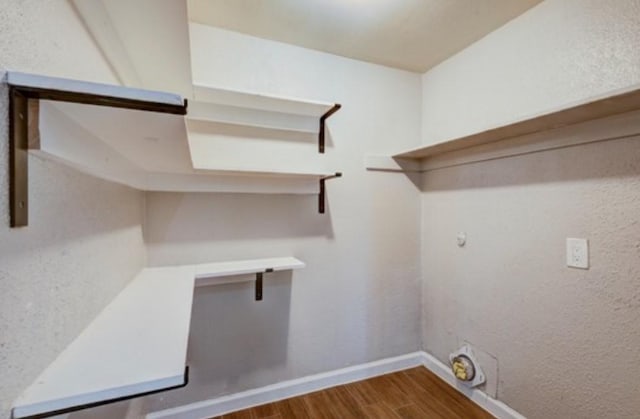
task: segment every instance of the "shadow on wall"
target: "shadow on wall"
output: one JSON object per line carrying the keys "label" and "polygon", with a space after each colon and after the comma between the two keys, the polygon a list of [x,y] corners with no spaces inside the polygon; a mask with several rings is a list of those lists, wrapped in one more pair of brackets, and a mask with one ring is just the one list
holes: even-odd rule
{"label": "shadow on wall", "polygon": [[[31,155],[29,159],[29,193],[30,201],[28,226],[9,230],[8,209],[3,217],[6,221],[4,227],[14,235],[14,244],[11,251],[22,252],[19,248],[22,241],[32,240],[33,230],[45,235],[38,240],[38,247],[57,247],[64,243],[73,243],[84,238],[90,238],[100,234],[109,234],[134,228],[140,225],[140,216],[142,209],[140,192],[119,184],[106,181],[87,175],[61,164]],[[65,218],[75,220],[72,224],[61,222],[60,214],[65,214]],[[91,199],[99,188],[102,199]],[[105,216],[105,202],[109,202],[109,217]],[[64,193],[60,193],[60,186],[64,186]],[[29,243],[29,251],[34,244]],[[120,199],[113,199],[117,195]]]}
{"label": "shadow on wall", "polygon": [[263,375],[268,375],[269,371],[285,364],[287,359],[292,275],[291,270],[266,274],[264,278],[263,301],[255,301],[253,275],[232,277],[238,282],[195,288],[187,362],[190,369],[190,382],[186,387],[146,397],[106,405],[72,413],[68,419],[108,419],[115,418],[138,419],[144,417],[147,412],[209,399],[229,393],[229,389],[247,389],[264,385]]}
{"label": "shadow on wall", "polygon": [[246,276],[250,281],[200,287],[195,290],[189,346],[188,363],[190,370],[190,384],[185,388],[154,396],[156,401],[177,405],[208,399],[234,391],[256,387],[263,375],[268,375],[269,371],[285,365],[287,359],[292,275],[291,271],[283,271],[264,275],[263,301],[255,301],[253,276]]}
{"label": "shadow on wall", "polygon": [[422,178],[420,174],[418,173],[406,173],[405,175],[411,182],[415,187],[418,192],[422,189]]}
{"label": "shadow on wall", "polygon": [[319,236],[333,238],[334,234],[329,211],[324,214],[318,214],[318,195],[237,194],[227,193],[206,194],[160,193],[147,193],[147,204],[154,209],[147,213],[145,236],[146,244],[163,244],[169,242],[191,242],[195,241],[265,239]]}
{"label": "shadow on wall", "polygon": [[[582,181],[592,179],[634,177],[640,175],[640,165],[628,158],[629,154],[640,156],[640,135],[635,137],[599,142],[564,148],[484,161],[430,171],[423,174],[423,192],[516,186],[532,184],[547,184],[563,182]],[[464,170],[471,166],[482,170]]]}

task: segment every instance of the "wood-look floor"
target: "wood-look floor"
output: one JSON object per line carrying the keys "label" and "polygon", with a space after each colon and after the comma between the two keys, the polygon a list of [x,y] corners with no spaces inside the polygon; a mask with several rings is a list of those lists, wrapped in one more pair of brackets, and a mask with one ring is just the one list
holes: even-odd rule
{"label": "wood-look floor", "polygon": [[332,419],[367,418],[377,419],[388,418],[392,419],[407,418],[436,418],[440,419],[471,418],[484,419],[493,417],[436,376],[424,367],[417,367],[411,369],[332,388],[305,395],[244,410],[222,416],[216,419],[303,419],[307,418]]}

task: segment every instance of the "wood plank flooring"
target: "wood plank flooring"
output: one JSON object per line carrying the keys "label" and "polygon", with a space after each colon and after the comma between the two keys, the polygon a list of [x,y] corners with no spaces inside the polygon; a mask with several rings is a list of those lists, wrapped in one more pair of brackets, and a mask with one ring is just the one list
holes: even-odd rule
{"label": "wood plank flooring", "polygon": [[494,417],[476,405],[424,367],[414,368],[332,388],[224,415],[216,419],[341,419],[360,418],[383,419],[420,419],[424,418],[447,419],[482,419]]}

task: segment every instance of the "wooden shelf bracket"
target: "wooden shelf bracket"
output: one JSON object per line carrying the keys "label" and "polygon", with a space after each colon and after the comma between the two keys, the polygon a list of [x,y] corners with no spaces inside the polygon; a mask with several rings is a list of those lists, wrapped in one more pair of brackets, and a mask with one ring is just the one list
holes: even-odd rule
{"label": "wooden shelf bracket", "polygon": [[324,153],[325,149],[325,123],[326,119],[327,119],[341,108],[341,104],[336,104],[324,114],[320,117],[319,126],[319,153]]}
{"label": "wooden shelf bracket", "polygon": [[255,291],[255,300],[260,302],[263,298],[263,274],[266,273],[274,272],[274,268],[268,268],[263,272],[257,272],[256,274]]}
{"label": "wooden shelf bracket", "polygon": [[333,175],[329,176],[319,179],[319,198],[318,202],[319,206],[319,214],[325,214],[326,191],[325,182],[330,179],[342,177],[342,172],[337,172]]}
{"label": "wooden shelf bracket", "polygon": [[[36,76],[16,73],[10,75],[7,83],[9,87],[9,161],[10,221],[10,227],[23,227],[28,225],[28,158],[29,142],[31,138],[37,138],[39,100],[44,100],[85,104],[182,115],[187,114],[187,103],[186,98],[181,104],[167,101],[153,101],[150,97],[153,92],[131,89],[133,93],[126,95],[116,93],[109,95],[109,86],[63,79],[54,79],[59,85],[52,85],[51,79],[45,80]],[[67,89],[59,86],[64,85]]]}
{"label": "wooden shelf bracket", "polygon": [[15,227],[26,226],[28,223],[28,121],[28,98],[16,88],[11,87],[9,93],[9,118],[10,124],[9,140],[10,144],[9,149],[9,174],[10,226]]}

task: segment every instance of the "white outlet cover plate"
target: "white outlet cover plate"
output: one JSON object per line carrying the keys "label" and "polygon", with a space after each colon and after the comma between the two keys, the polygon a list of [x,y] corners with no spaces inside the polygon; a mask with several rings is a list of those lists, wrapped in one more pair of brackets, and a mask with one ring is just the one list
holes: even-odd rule
{"label": "white outlet cover plate", "polygon": [[587,239],[575,238],[567,238],[566,243],[566,254],[567,266],[582,269],[589,269],[589,248]]}
{"label": "white outlet cover plate", "polygon": [[472,388],[480,385],[484,383],[486,379],[483,371],[480,366],[471,347],[467,343],[458,350],[450,354],[449,357],[450,364],[453,364],[453,359],[460,355],[464,355],[471,361],[473,365],[475,370],[475,374],[474,378],[470,381],[457,380],[461,383],[467,386]]}

